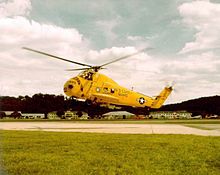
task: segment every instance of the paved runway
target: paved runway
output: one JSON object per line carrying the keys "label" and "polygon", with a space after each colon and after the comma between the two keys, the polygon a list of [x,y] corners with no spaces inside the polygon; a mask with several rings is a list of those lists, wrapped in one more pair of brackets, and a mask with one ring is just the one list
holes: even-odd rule
{"label": "paved runway", "polygon": [[100,124],[83,123],[63,122],[0,122],[0,130],[17,130],[40,131],[44,131],[67,132],[84,132],[107,133],[118,133],[141,134],[189,134],[207,136],[220,136],[220,130],[216,129],[217,130],[205,130],[189,127],[183,125],[173,124]]}

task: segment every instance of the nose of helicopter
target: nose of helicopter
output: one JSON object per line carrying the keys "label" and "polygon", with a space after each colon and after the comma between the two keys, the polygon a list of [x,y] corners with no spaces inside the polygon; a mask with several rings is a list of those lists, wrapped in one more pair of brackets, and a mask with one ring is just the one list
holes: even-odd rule
{"label": "nose of helicopter", "polygon": [[72,92],[74,88],[74,82],[72,81],[67,81],[64,85],[64,93],[68,96],[72,96]]}

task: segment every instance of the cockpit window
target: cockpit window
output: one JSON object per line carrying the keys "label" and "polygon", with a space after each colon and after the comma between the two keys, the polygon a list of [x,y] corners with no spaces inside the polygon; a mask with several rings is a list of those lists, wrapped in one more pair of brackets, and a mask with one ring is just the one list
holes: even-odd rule
{"label": "cockpit window", "polygon": [[71,85],[68,85],[68,88],[71,89],[73,88],[73,85],[69,84]]}
{"label": "cockpit window", "polygon": [[88,80],[92,80],[93,78],[93,74],[95,73],[91,70],[86,70],[78,75],[80,76],[80,77],[85,79]]}
{"label": "cockpit window", "polygon": [[110,90],[112,94],[115,92],[115,89],[111,88],[111,90]]}

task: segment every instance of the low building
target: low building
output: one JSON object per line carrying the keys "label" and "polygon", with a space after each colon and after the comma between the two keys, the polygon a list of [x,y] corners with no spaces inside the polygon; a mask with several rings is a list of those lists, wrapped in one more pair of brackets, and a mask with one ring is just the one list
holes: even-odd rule
{"label": "low building", "polygon": [[129,119],[135,116],[136,115],[126,111],[111,111],[113,112],[109,112],[102,115],[105,119]]}
{"label": "low building", "polygon": [[44,119],[45,118],[45,114],[41,113],[22,113],[22,118],[27,119]]}
{"label": "low building", "polygon": [[21,111],[2,111],[0,112],[4,112],[6,116],[6,117],[10,117],[12,113],[17,112],[21,114]]}
{"label": "low building", "polygon": [[78,111],[73,111],[67,110],[69,111],[64,111],[64,114],[60,117],[58,116],[56,111],[55,111],[48,113],[47,118],[50,119],[72,119],[70,120],[75,119],[88,119],[89,117],[87,113],[85,112],[81,112],[80,118],[78,115]]}
{"label": "low building", "polygon": [[202,119],[202,115],[198,115],[196,116],[191,116],[190,119]]}
{"label": "low building", "polygon": [[21,111],[1,111],[2,117],[3,118],[9,118],[7,119],[12,118],[20,118],[21,116]]}
{"label": "low building", "polygon": [[76,112],[72,111],[66,111],[64,115],[66,119],[78,119],[78,114],[77,116]]}
{"label": "low building", "polygon": [[79,119],[83,120],[87,120],[89,118],[88,113],[84,112],[82,112],[82,115]]}
{"label": "low building", "polygon": [[11,115],[14,111],[1,111],[4,112],[6,115],[6,117],[10,117]]}
{"label": "low building", "polygon": [[215,115],[210,114],[212,115],[206,115],[205,118],[208,119],[216,119],[220,118],[219,116],[214,114]]}
{"label": "low building", "polygon": [[149,118],[156,119],[190,119],[192,115],[193,114],[186,111],[153,111],[155,112],[150,112],[149,117]]}
{"label": "low building", "polygon": [[50,119],[60,119],[60,117],[58,116],[56,111],[52,111],[54,112],[50,112],[47,114],[47,118]]}

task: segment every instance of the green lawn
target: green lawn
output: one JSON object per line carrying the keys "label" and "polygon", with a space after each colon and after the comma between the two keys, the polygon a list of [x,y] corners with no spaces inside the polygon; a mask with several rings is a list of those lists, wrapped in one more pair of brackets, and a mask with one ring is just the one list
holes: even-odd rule
{"label": "green lawn", "polygon": [[1,131],[0,136],[1,142],[1,164],[5,170],[5,174],[20,175],[69,175],[92,174],[96,175],[133,174],[143,175],[148,174],[152,175],[169,174],[187,174],[185,175],[195,174],[204,175],[211,174],[215,175],[220,174],[220,137],[209,137],[185,135],[145,135],[111,134],[83,133],[66,133],[52,132],[8,131]]}

